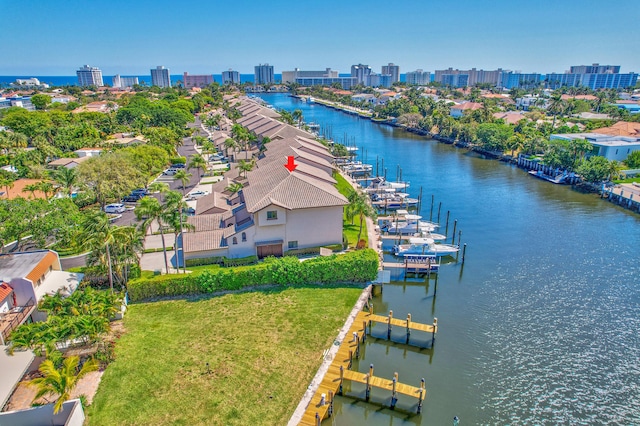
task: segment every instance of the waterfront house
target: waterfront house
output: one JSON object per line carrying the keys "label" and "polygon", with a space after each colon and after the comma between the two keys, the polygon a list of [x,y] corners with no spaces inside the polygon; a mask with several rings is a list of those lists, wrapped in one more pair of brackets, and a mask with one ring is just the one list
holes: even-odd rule
{"label": "waterfront house", "polygon": [[606,158],[610,161],[614,160],[620,162],[624,161],[632,152],[640,150],[640,135],[636,136],[626,136],[612,135],[600,133],[600,128],[592,133],[551,134],[551,139],[567,140],[584,139],[593,145],[593,150],[585,156],[601,156]]}
{"label": "waterfront house", "polygon": [[462,117],[466,111],[472,111],[484,108],[483,107],[483,104],[474,102],[465,102],[455,105],[450,108],[450,116],[456,118]]}

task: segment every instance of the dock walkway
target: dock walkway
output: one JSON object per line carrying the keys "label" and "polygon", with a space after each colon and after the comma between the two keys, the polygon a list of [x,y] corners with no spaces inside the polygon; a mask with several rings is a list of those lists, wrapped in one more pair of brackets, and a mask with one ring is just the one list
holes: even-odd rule
{"label": "dock walkway", "polygon": [[373,376],[373,365],[368,375],[350,370],[354,357],[359,358],[360,344],[366,340],[367,326],[371,327],[372,322],[381,322],[414,330],[428,332],[434,335],[437,330],[437,319],[434,319],[434,326],[412,322],[409,314],[407,320],[400,320],[392,318],[392,310],[389,317],[382,316],[363,311],[358,313],[350,328],[342,342],[334,358],[325,375],[308,405],[298,425],[318,426],[322,420],[333,415],[333,398],[341,392],[343,380],[353,381],[367,385],[367,398],[371,387],[386,389],[392,392],[392,407],[397,400],[395,394],[402,394],[418,398],[418,412],[421,411],[423,401],[426,396],[426,390],[422,379],[420,388],[398,382],[397,375],[391,380],[379,377]]}

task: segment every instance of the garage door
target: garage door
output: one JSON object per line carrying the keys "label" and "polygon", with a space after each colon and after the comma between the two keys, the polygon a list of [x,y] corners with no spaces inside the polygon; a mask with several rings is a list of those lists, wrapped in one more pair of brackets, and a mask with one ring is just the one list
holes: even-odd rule
{"label": "garage door", "polygon": [[272,256],[280,257],[283,255],[282,244],[272,244],[268,245],[262,245],[257,247],[257,256],[261,259],[265,257]]}

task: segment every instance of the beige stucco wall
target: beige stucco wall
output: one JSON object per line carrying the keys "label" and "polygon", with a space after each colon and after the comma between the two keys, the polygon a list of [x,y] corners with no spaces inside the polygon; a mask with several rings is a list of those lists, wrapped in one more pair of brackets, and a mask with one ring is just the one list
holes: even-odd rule
{"label": "beige stucco wall", "polygon": [[338,206],[289,211],[287,218],[286,232],[284,240],[284,250],[288,250],[288,243],[291,241],[298,241],[298,248],[313,247],[323,245],[338,244],[342,243],[343,206]]}

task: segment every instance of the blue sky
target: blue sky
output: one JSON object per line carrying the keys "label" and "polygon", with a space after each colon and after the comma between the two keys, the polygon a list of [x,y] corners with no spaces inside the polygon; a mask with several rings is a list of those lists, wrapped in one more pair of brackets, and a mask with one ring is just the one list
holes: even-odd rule
{"label": "blue sky", "polygon": [[394,62],[405,72],[420,68],[430,71],[447,67],[519,70],[525,72],[564,72],[571,65],[598,63],[622,65],[621,72],[640,72],[640,0],[562,0],[546,1],[497,0],[347,1],[324,0],[220,1],[115,0],[98,2],[90,0],[0,0],[0,14],[3,18],[0,34],[0,75],[74,75],[77,68],[84,64],[100,67],[105,75],[120,74],[124,75],[149,74],[149,69],[158,65],[168,66],[173,74],[219,73],[229,68],[245,73],[253,73],[253,66],[259,63],[273,64],[276,73],[296,67],[308,70],[332,68],[347,74],[352,64],[365,63],[378,73],[383,64]]}

